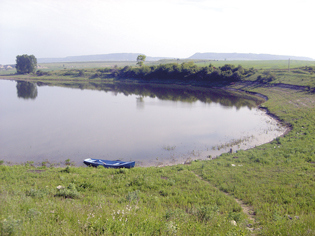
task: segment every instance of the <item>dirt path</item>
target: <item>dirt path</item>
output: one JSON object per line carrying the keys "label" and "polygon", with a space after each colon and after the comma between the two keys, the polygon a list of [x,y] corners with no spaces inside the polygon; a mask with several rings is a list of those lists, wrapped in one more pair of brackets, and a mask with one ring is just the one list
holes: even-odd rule
{"label": "dirt path", "polygon": [[[254,225],[256,222],[255,218],[253,217],[254,213],[254,211],[251,207],[247,205],[242,201],[241,200],[236,198],[228,193],[221,191],[223,193],[227,196],[230,197],[234,198],[234,199],[241,207],[244,213],[246,214],[250,221],[252,221]],[[251,231],[253,236],[257,234],[254,233],[255,229],[256,228],[253,228],[252,224],[248,224],[247,227],[248,230]],[[200,179],[210,184],[209,182],[205,180],[200,176],[196,174],[196,173],[192,171],[193,174]],[[212,185],[212,187],[216,188],[216,187]]]}

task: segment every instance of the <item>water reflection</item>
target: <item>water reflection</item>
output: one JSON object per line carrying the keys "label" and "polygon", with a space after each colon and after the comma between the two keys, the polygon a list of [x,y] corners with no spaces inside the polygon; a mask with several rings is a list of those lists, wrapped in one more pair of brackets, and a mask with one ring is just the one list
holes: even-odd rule
{"label": "water reflection", "polygon": [[[90,82],[85,84],[81,83],[60,83],[59,86],[71,88],[78,88],[82,90],[87,89],[110,92],[114,95],[123,94],[126,96],[133,95],[137,95],[137,108],[144,108],[144,97],[157,98],[160,100],[178,101],[188,103],[193,103],[199,101],[206,103],[218,103],[225,107],[235,107],[238,109],[242,107],[247,107],[252,108],[265,101],[263,98],[249,95],[249,94],[215,88],[206,88],[187,86],[156,84],[138,84],[116,83],[112,84],[106,83],[98,83]],[[38,86],[49,85],[49,83],[39,83]]]}
{"label": "water reflection", "polygon": [[36,99],[36,98],[38,94],[37,88],[36,84],[30,82],[18,81],[17,82],[16,88],[17,90],[17,96],[18,98],[29,99]]}
{"label": "water reflection", "polygon": [[141,97],[136,97],[136,102],[138,110],[139,109],[144,109],[144,98],[140,96]]}
{"label": "water reflection", "polygon": [[[247,148],[270,141],[279,135],[277,123],[255,107],[262,99],[243,93],[215,89],[181,86],[137,84],[124,84],[120,83],[110,84],[92,82],[51,84],[45,83],[38,83],[34,84],[25,82],[0,81],[0,93],[3,97],[0,101],[0,160],[22,163],[28,161],[42,162],[47,160],[54,163],[69,159],[79,166],[86,157],[108,159],[133,160],[144,165],[158,165],[168,163],[174,164],[183,162],[188,159],[206,159],[208,155],[215,156],[232,148],[236,150],[242,148]],[[32,102],[27,102],[19,97],[32,99]],[[237,140],[246,140],[247,144],[244,145]],[[40,98],[35,99],[37,95],[39,89]]]}

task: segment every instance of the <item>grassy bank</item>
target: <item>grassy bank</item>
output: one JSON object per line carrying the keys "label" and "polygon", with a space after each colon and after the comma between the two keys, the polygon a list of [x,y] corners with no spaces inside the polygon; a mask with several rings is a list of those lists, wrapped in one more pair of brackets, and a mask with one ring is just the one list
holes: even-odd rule
{"label": "grassy bank", "polygon": [[[216,159],[205,161],[195,161],[190,164],[165,167],[136,168],[129,170],[113,170],[101,168],[68,167],[64,168],[34,167],[30,164],[11,166],[0,165],[0,226],[2,235],[188,235],[315,235],[315,95],[312,91],[314,87],[314,74],[301,67],[290,72],[279,70],[269,70],[274,76],[274,80],[257,82],[257,77],[269,75],[261,71],[241,82],[227,87],[265,94],[270,99],[262,105],[278,117],[282,122],[290,125],[292,129],[286,136],[278,138],[272,142],[246,151],[222,155]],[[299,90],[276,85],[280,83],[309,86]],[[239,202],[245,204],[249,210],[245,215]],[[85,79],[68,77],[70,79]]]}
{"label": "grassy bank", "polygon": [[[241,208],[236,202],[205,182],[198,179],[184,166],[176,166],[161,168],[136,168],[129,170],[113,170],[102,168],[36,168],[29,166],[0,166],[1,180],[0,196],[1,200],[0,210],[1,214],[1,235],[50,235],[154,235],[191,235],[195,234],[204,235],[217,233],[222,234],[246,233],[246,216],[241,212]],[[237,226],[231,224],[232,219],[238,222]]]}
{"label": "grassy bank", "polygon": [[278,138],[272,142],[246,151],[242,151],[232,154],[224,154],[218,159],[211,161],[197,163],[190,168],[213,186],[232,195],[252,207],[254,215],[258,223],[262,228],[261,235],[314,235],[315,223],[315,183],[315,147],[314,143],[315,135],[314,129],[315,125],[315,112],[314,108],[315,102],[314,94],[274,87],[270,88],[253,88],[247,87],[247,89],[265,94],[270,98],[264,105],[284,122],[292,124],[292,131],[284,137]]}

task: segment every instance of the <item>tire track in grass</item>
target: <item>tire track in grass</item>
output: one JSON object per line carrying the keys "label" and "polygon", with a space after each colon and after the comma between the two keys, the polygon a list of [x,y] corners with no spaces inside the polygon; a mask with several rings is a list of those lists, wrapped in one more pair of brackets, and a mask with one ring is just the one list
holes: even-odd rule
{"label": "tire track in grass", "polygon": [[248,224],[247,227],[248,230],[251,231],[253,236],[256,235],[254,232],[256,229],[252,226],[256,224],[256,219],[252,216],[254,215],[254,211],[251,207],[247,205],[241,200],[236,198],[232,195],[228,193],[224,192],[220,190],[214,186],[208,181],[204,179],[193,171],[191,171],[194,175],[203,181],[207,182],[209,184],[213,187],[217,189],[221,192],[225,194],[226,196],[234,198],[235,201],[241,206],[243,213],[245,213],[251,222],[253,222],[253,224]]}

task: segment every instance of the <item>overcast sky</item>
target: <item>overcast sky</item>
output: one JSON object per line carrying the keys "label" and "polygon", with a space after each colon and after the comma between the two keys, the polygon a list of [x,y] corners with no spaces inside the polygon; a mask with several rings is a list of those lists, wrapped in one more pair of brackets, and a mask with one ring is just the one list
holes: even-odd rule
{"label": "overcast sky", "polygon": [[115,53],[143,53],[149,56],[164,56],[178,58],[186,58],[197,52],[220,52],[261,53],[310,57],[315,59],[314,17],[315,1],[311,0],[168,0],[0,0],[0,64],[15,63],[16,55],[27,54],[32,54],[39,58]]}

